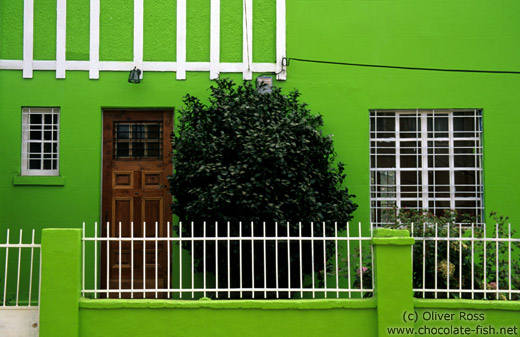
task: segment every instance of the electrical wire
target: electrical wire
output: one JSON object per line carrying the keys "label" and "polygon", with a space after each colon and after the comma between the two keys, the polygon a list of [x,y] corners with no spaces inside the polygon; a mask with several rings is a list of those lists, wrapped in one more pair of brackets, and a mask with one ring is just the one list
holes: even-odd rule
{"label": "electrical wire", "polygon": [[290,61],[295,61],[315,63],[328,64],[336,65],[353,66],[362,67],[383,68],[409,70],[433,71],[444,72],[453,72],[476,73],[504,74],[520,74],[520,71],[513,71],[491,70],[482,70],[460,69],[429,68],[425,67],[412,67],[404,66],[382,65],[364,64],[356,63],[340,62],[332,61],[314,60],[289,57],[291,58],[284,58],[281,63],[285,66],[289,66]]}

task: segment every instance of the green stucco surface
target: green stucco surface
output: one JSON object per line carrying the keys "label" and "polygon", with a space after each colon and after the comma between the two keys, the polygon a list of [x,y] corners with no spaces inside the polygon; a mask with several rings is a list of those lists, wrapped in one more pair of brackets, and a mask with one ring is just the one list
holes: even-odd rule
{"label": "green stucco surface", "polygon": [[[159,0],[151,2],[144,1],[143,29],[144,27],[143,38],[143,57],[144,61],[176,61],[176,1],[168,0]],[[158,49],[157,46],[163,46]]]}
{"label": "green stucco surface", "polygon": [[[45,229],[43,237],[42,298],[40,306],[40,333],[41,337],[54,336],[80,337],[111,336],[280,336],[405,336],[422,335],[426,336],[447,335],[449,329],[466,329],[470,331],[459,335],[475,336],[490,335],[518,335],[520,320],[520,303],[503,301],[424,299],[414,299],[411,286],[412,275],[410,249],[400,244],[375,246],[375,297],[367,299],[261,300],[206,300],[100,299],[90,299],[80,298],[81,254],[81,231],[76,229]],[[482,333],[477,330],[483,328],[509,331],[518,333],[501,334]],[[401,231],[395,231],[393,239],[407,241]],[[406,328],[410,330],[391,333],[389,329]]]}
{"label": "green stucco surface", "polygon": [[85,61],[89,60],[89,50],[90,42],[89,38],[90,22],[90,5],[88,1],[78,0],[67,0],[67,15],[66,58],[68,60],[76,60]]}
{"label": "green stucco surface", "polygon": [[[56,1],[50,0],[34,1],[34,41],[33,58],[36,60],[56,60],[56,26],[57,12],[56,8],[57,6]],[[21,26],[23,32],[23,25],[22,27]]]}
{"label": "green stucco surface", "polygon": [[133,1],[129,0],[112,0],[110,1],[100,1],[100,45],[99,49],[100,53],[99,58],[102,61],[133,61],[133,24],[134,20],[133,13]]}
{"label": "green stucco surface", "polygon": [[372,309],[280,310],[252,309],[202,309],[164,309],[160,310],[130,309],[107,310],[103,309],[80,309],[80,336],[85,337],[108,336],[195,336],[199,337],[206,336],[307,336],[344,336],[350,332],[358,336],[376,336],[374,323],[376,310]]}
{"label": "green stucco surface", "polygon": [[[187,81],[176,81],[173,73],[146,73],[140,85],[128,84],[128,72],[101,72],[99,80],[90,80],[86,71],[68,71],[65,80],[56,80],[54,71],[34,71],[33,79],[23,79],[20,70],[0,70],[0,120],[2,127],[0,139],[0,238],[4,238],[5,229],[36,228],[39,242],[42,228],[59,227],[80,227],[83,221],[87,222],[87,235],[93,235],[92,224],[100,219],[101,192],[102,108],[133,108],[180,107],[185,93],[206,98],[211,84],[208,73],[187,73]],[[322,303],[296,302],[248,305],[219,302],[182,307],[182,302],[167,306],[156,301],[150,308],[136,302],[115,307],[111,301],[95,303],[79,299],[79,232],[59,232],[43,242],[44,248],[41,329],[42,336],[71,336],[76,321],[80,336],[180,336],[192,332],[194,336],[346,336],[375,336],[383,331],[375,323],[400,319],[403,310],[415,309],[419,316],[433,309],[441,314],[484,313],[485,323],[499,328],[520,323],[520,311],[516,303],[494,303],[470,301],[413,300],[406,276],[412,272],[408,261],[402,259],[410,250],[411,238],[397,238],[393,235],[375,240],[376,252],[383,260],[376,258],[376,299],[372,301],[338,302],[326,308]],[[291,61],[286,82],[275,82],[286,90],[298,89],[312,110],[324,115],[324,133],[333,135],[338,158],[346,163],[347,184],[359,207],[353,221],[361,221],[367,235],[369,216],[369,109],[396,109],[477,108],[483,110],[485,209],[510,216],[513,228],[520,229],[520,174],[520,143],[516,137],[520,123],[519,75],[430,72],[348,67]],[[485,0],[435,1],[287,0],[287,53],[289,57],[334,61],[405,66],[519,71],[520,2],[516,0],[489,1]],[[20,178],[21,134],[21,109],[25,106],[60,107],[60,178]],[[129,0],[101,1],[100,34],[100,61],[133,61],[133,1]],[[176,53],[176,24],[174,1],[145,2],[144,25],[144,61],[174,61]],[[3,0],[0,4],[0,59],[22,60],[23,51],[23,1]],[[187,61],[209,61],[209,0],[188,0]],[[253,56],[255,62],[273,62],[275,55],[274,0],[254,1]],[[242,0],[221,1],[221,61],[242,62]],[[56,55],[56,0],[39,0],[35,2],[34,60],[54,60]],[[67,60],[88,60],[89,34],[88,1],[68,0],[67,5]],[[46,327],[44,322],[57,317],[60,322]],[[241,74],[228,75],[240,83]],[[448,320],[434,323],[448,326]]]}
{"label": "green stucco surface", "polygon": [[42,253],[40,313],[40,337],[68,337],[77,336],[79,324],[79,299],[81,292],[81,229],[44,229],[42,237]]}
{"label": "green stucco surface", "polygon": [[[18,227],[79,226],[81,222],[98,220],[101,194],[101,112],[104,107],[144,108],[149,107],[180,107],[182,97],[187,93],[206,98],[211,84],[208,73],[187,73],[187,81],[177,81],[172,73],[144,73],[144,83],[133,85],[126,82],[127,72],[101,72],[99,80],[88,80],[88,72],[68,71],[65,80],[56,80],[53,71],[35,71],[32,79],[23,79],[19,70],[1,70],[0,75],[0,120],[4,126],[0,146],[3,158],[0,174],[0,226]],[[519,104],[518,75],[454,73],[362,68],[291,61],[286,82],[275,82],[287,90],[297,88],[312,110],[325,116],[324,133],[333,134],[338,158],[346,163],[347,184],[359,206],[353,221],[361,221],[368,233],[369,208],[369,109],[462,108],[483,108],[485,205],[487,215],[491,211],[510,216],[514,228],[519,228],[520,175],[516,174],[519,161],[520,144],[515,137],[520,118],[515,112]],[[305,1],[287,0],[287,55],[291,57],[365,63],[424,67],[519,70],[518,38],[520,23],[513,16],[520,11],[520,3],[516,1],[407,1]],[[65,186],[13,186],[13,177],[20,175],[21,110],[22,106],[56,106],[61,108],[60,175],[67,178]],[[131,61],[133,48],[133,0],[101,1],[100,36],[100,59],[108,61]],[[164,0],[151,3],[145,2],[144,25],[144,60],[174,61],[176,49],[175,3]],[[209,0],[194,0],[187,3],[187,61],[209,61]],[[256,62],[272,62],[275,52],[275,16],[274,1],[254,1],[253,54]],[[2,1],[0,17],[0,56],[4,59],[22,59],[23,5],[16,1]],[[242,1],[221,2],[221,61],[240,62],[242,57]],[[35,3],[34,59],[55,59],[56,2],[43,0]],[[70,17],[67,21],[67,59],[88,60],[88,6],[80,1],[69,1],[67,7]],[[241,81],[241,74],[232,74],[232,78]],[[56,205],[60,205],[60,217],[56,216]]]}
{"label": "green stucco surface", "polygon": [[[222,62],[242,62],[242,49],[243,37],[241,33],[243,25],[242,14],[242,0],[227,0],[221,2],[221,41],[220,45],[221,51],[220,56]],[[257,41],[256,38],[265,39],[261,36],[254,36],[255,42]]]}
{"label": "green stucco surface", "polygon": [[0,4],[0,59],[23,59],[23,2],[19,1],[2,1]]}
{"label": "green stucco surface", "polygon": [[210,0],[193,0],[186,2],[186,18],[187,22],[186,45],[186,60],[189,62],[209,62],[210,52],[209,46],[210,42]]}

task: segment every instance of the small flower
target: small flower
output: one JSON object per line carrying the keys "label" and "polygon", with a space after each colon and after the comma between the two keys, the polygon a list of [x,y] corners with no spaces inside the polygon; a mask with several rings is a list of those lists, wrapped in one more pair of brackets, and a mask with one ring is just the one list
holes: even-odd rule
{"label": "small flower", "polygon": [[490,289],[497,289],[497,285],[496,282],[491,282],[487,284],[487,288]]}
{"label": "small flower", "polygon": [[443,278],[447,278],[448,276],[448,268],[449,270],[449,276],[450,278],[453,277],[455,270],[455,265],[452,263],[450,261],[448,266],[448,261],[444,260],[443,260],[439,263],[438,267],[438,271],[439,270],[443,277]]}
{"label": "small flower", "polygon": [[365,274],[366,271],[367,273],[368,269],[368,268],[364,266],[360,267],[357,271],[357,275]]}

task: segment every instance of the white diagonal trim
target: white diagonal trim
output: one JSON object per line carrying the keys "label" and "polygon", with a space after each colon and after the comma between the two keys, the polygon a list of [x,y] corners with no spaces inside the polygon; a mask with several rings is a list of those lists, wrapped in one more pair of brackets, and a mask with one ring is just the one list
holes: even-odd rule
{"label": "white diagonal trim", "polygon": [[220,47],[220,0],[211,0],[210,38],[210,79],[217,79],[219,75]]}
{"label": "white diagonal trim", "polygon": [[[143,27],[144,5],[143,0],[134,0],[134,43],[133,47],[134,63],[137,68],[142,70],[143,66]],[[144,73],[141,70],[141,79]]]}
{"label": "white diagonal trim", "polygon": [[99,33],[100,11],[100,0],[90,0],[90,45],[89,68],[89,79],[99,79]]}
{"label": "white diagonal trim", "polygon": [[186,77],[186,19],[186,0],[177,0],[177,32],[176,61],[177,65],[176,78],[179,80],[184,80]]}
{"label": "white diagonal trim", "polygon": [[56,78],[65,78],[66,68],[65,70],[66,50],[66,0],[57,0],[57,15],[56,48]]}
{"label": "white diagonal trim", "polygon": [[251,68],[252,60],[252,45],[253,31],[252,27],[253,23],[253,11],[252,0],[243,0],[243,78],[246,80],[252,80],[252,72]]}
{"label": "white diagonal trim", "polygon": [[33,0],[24,0],[24,12],[23,49],[23,78],[32,78],[33,74],[32,61],[33,63],[33,32],[34,10],[34,4]]}
{"label": "white diagonal trim", "polygon": [[283,64],[283,60],[286,56],[286,5],[285,0],[277,0],[276,3],[276,66],[277,80],[286,80],[286,70]]}

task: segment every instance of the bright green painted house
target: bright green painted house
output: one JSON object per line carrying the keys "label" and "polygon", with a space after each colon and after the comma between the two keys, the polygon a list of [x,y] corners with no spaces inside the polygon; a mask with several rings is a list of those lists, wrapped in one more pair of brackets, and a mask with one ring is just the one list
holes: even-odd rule
{"label": "bright green painted house", "polygon": [[[157,336],[188,332],[194,335],[242,335],[243,326],[251,328],[251,335],[344,335],[345,331],[368,336],[385,335],[386,327],[400,321],[402,311],[451,313],[485,311],[490,321],[508,329],[518,322],[518,303],[413,299],[410,249],[411,237],[381,237],[371,240],[375,249],[374,297],[370,299],[267,301],[116,301],[81,297],[81,225],[85,221],[88,235],[92,237],[95,223],[116,222],[119,217],[137,222],[169,221],[168,195],[159,188],[171,171],[169,141],[184,94],[207,98],[209,87],[220,77],[229,77],[238,82],[268,76],[287,92],[296,88],[313,111],[324,115],[324,133],[333,134],[338,158],[346,164],[347,184],[359,207],[353,215],[368,236],[371,223],[385,223],[385,208],[426,208],[437,213],[450,208],[486,219],[491,210],[510,217],[513,228],[520,231],[520,174],[520,142],[518,138],[520,95],[520,21],[518,0],[432,0],[155,0],[0,0],[0,155],[0,244],[5,243],[6,229],[36,229],[36,242],[40,242],[42,228],[48,233],[41,254],[52,257],[43,262],[42,322],[54,320],[54,324],[42,325],[41,336],[63,336],[149,335],[150,327],[157,328]],[[12,273],[20,255],[0,256],[0,271]],[[17,285],[0,279],[4,304],[18,290]],[[140,83],[128,83],[131,69],[140,69]],[[100,281],[102,267],[86,260],[87,265]],[[60,320],[64,301],[68,305],[65,328]],[[174,319],[178,322],[176,332],[163,322]],[[30,277],[21,273],[21,286],[26,289]],[[211,329],[196,323],[209,319]],[[61,231],[48,228],[76,228]],[[26,298],[36,300],[35,292]],[[419,321],[415,326],[432,323]]]}
{"label": "bright green painted house", "polygon": [[[433,71],[366,67],[304,62],[297,59],[422,68],[520,71],[519,48],[520,24],[516,18],[520,4],[515,0],[493,1],[337,1],[255,0],[204,1],[196,0],[127,1],[31,0],[21,1],[1,0],[0,5],[0,117],[3,124],[0,173],[0,224],[2,228],[80,227],[83,221],[92,224],[106,219],[102,211],[104,150],[103,119],[112,111],[175,111],[186,92],[204,98],[214,78],[228,76],[239,82],[267,74],[287,91],[297,88],[314,112],[324,114],[325,133],[333,134],[339,159],[347,164],[348,186],[359,206],[354,218],[368,230],[369,222],[384,222],[383,209],[392,207],[427,208],[435,211],[452,208],[482,216],[494,211],[509,216],[517,229],[520,177],[517,173],[520,149],[517,137],[520,78],[518,74]],[[115,140],[123,157],[155,156],[153,146],[130,152],[128,142]],[[128,83],[129,71],[135,67],[143,71],[141,84]],[[128,128],[140,127],[150,131],[155,126],[130,124]],[[169,135],[166,128],[156,140]],[[122,185],[134,178],[121,177]]]}

